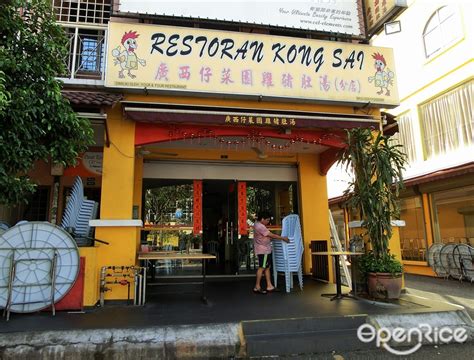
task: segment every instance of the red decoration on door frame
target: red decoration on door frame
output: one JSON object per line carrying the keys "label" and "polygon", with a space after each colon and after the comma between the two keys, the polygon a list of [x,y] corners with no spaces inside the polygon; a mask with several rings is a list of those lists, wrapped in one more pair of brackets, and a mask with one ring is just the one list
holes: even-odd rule
{"label": "red decoration on door frame", "polygon": [[248,235],[247,218],[247,201],[246,186],[246,182],[238,182],[237,186],[238,188],[238,230],[240,235]]}
{"label": "red decoration on door frame", "polygon": [[193,183],[193,234],[198,235],[202,234],[202,180],[194,180]]}

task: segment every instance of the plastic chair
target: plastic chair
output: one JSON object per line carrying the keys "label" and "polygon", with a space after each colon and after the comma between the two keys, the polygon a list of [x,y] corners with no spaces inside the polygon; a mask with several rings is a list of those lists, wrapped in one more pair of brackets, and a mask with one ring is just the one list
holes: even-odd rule
{"label": "plastic chair", "polygon": [[216,264],[220,263],[219,262],[219,243],[216,241],[209,241],[207,244],[207,249],[208,253],[216,256]]}
{"label": "plastic chair", "polygon": [[61,227],[67,230],[68,228],[73,229],[74,235],[78,237],[91,237],[93,229],[89,226],[89,220],[96,218],[97,214],[98,206],[97,202],[91,200],[87,200],[84,196],[84,190],[82,181],[80,177],[76,177],[74,182],[69,200],[64,211],[61,223]]}
{"label": "plastic chair", "polygon": [[422,261],[426,261],[426,248],[424,247],[425,241],[425,239],[421,238],[416,238],[415,240],[417,255],[418,256],[416,260]]}
{"label": "plastic chair", "polygon": [[285,236],[289,238],[289,243],[282,241],[272,241],[273,251],[273,265],[274,285],[277,286],[277,280],[278,272],[284,272],[285,274],[286,292],[289,293],[291,288],[293,288],[293,273],[297,273],[300,287],[302,291],[303,289],[302,257],[304,249],[300,223],[298,215],[293,214],[285,217],[282,223],[282,236]]}
{"label": "plastic chair", "polygon": [[404,239],[401,239],[401,249],[402,259],[407,260],[411,260],[411,255],[412,253],[410,247],[410,239],[406,238],[402,238]]}
{"label": "plastic chair", "polygon": [[243,259],[245,262],[247,271],[248,270],[250,270],[253,264],[253,270],[257,269],[256,268],[256,257],[254,249],[254,241],[250,239],[249,240],[245,240],[242,245],[242,253]]}
{"label": "plastic chair", "polygon": [[[167,272],[169,272],[170,269],[168,268],[172,267],[176,267],[177,265],[177,260],[164,260],[164,264],[166,267]],[[173,247],[171,244],[170,244],[163,245],[162,250],[162,251],[167,252],[171,252],[173,251]]]}

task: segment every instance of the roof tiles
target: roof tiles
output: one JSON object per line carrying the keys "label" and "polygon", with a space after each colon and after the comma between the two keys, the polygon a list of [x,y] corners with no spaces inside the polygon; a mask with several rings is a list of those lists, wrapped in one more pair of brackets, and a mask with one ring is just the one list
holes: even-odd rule
{"label": "roof tiles", "polygon": [[122,94],[102,92],[78,91],[62,91],[63,96],[69,100],[71,104],[76,105],[85,105],[106,106],[110,106],[119,101],[123,98]]}

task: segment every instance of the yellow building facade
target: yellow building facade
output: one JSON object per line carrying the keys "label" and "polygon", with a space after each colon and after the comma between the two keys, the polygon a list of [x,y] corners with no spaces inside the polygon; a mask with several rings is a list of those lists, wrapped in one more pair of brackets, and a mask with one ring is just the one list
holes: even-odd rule
{"label": "yellow building facade", "polygon": [[[84,306],[93,306],[100,300],[122,300],[132,297],[125,282],[101,283],[102,269],[139,267],[138,254],[149,250],[214,252],[218,258],[208,268],[209,276],[254,276],[255,272],[251,225],[260,211],[270,212],[273,218],[272,231],[280,232],[284,216],[294,213],[300,216],[304,246],[303,264],[304,274],[314,274],[311,246],[314,241],[325,242],[327,250],[331,248],[326,174],[344,144],[345,128],[368,127],[378,130],[382,125],[381,108],[398,106],[397,73],[393,67],[394,56],[390,47],[373,47],[345,38],[341,41],[330,41],[330,36],[320,36],[326,40],[256,33],[249,31],[231,31],[153,24],[152,20],[140,21],[118,17],[104,18],[95,28],[95,38],[103,42],[98,63],[104,69],[100,79],[91,80],[84,75],[84,63],[77,59],[77,68],[65,82],[68,88],[64,93],[78,113],[93,120],[97,138],[96,146],[82,156],[77,167],[58,172],[43,163],[38,164],[32,175],[45,190],[45,198],[48,205],[36,219],[59,223],[75,176],[83,179],[85,196],[99,202],[99,215],[90,223],[95,229],[94,237],[102,241],[80,249],[80,255],[85,258]],[[92,27],[74,23],[74,38],[80,44],[90,34]],[[334,282],[333,266],[328,265],[326,281]],[[175,271],[187,273],[186,265]],[[157,265],[156,272],[165,271]]]}

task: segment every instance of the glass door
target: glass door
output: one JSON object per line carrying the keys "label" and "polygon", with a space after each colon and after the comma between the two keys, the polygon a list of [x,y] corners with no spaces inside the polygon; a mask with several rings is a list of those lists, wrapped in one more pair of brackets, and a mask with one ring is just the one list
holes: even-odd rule
{"label": "glass door", "polygon": [[258,212],[267,211],[272,215],[273,220],[269,228],[276,233],[281,232],[281,221],[283,217],[289,214],[298,212],[297,184],[293,182],[245,182],[244,196],[246,205],[248,232],[242,231],[239,235],[239,218],[238,214],[239,202],[238,190],[239,182],[223,180],[203,180],[203,187],[203,251],[214,254],[218,257],[216,261],[210,261],[208,267],[208,273],[214,275],[254,275],[257,267],[257,260],[254,253],[252,225]]}
{"label": "glass door", "polygon": [[237,214],[237,182],[224,180],[203,180],[203,246],[205,252],[213,254],[217,257],[216,261],[210,261],[208,267],[208,273],[211,275],[233,275],[238,274],[238,256],[237,241],[238,237]]}

